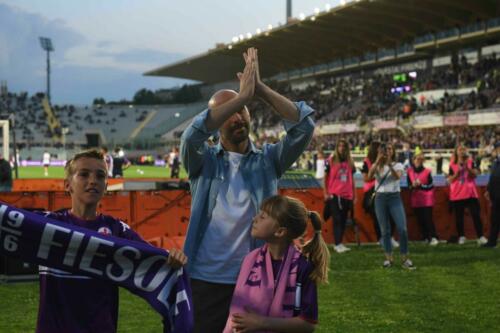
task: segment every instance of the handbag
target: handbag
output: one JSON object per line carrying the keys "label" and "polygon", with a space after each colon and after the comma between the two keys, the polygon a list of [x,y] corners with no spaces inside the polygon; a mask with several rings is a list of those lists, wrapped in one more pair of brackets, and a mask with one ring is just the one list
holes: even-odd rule
{"label": "handbag", "polygon": [[376,195],[377,192],[380,187],[386,179],[390,172],[391,172],[389,169],[388,171],[382,178],[378,185],[375,189],[370,198],[369,205],[372,206],[373,206]]}

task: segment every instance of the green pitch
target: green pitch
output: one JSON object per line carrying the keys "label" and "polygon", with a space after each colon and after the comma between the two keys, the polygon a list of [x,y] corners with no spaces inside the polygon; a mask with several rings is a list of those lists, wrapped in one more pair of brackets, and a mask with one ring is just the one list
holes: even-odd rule
{"label": "green pitch", "polygon": [[[389,269],[381,268],[383,258],[381,249],[376,245],[352,246],[352,252],[341,254],[332,254],[330,284],[319,288],[319,322],[316,332],[354,332],[358,333],[387,332],[466,332],[470,333],[499,332],[498,302],[500,298],[500,288],[498,284],[500,273],[499,249],[484,249],[471,242],[463,246],[453,245],[441,245],[431,248],[421,243],[410,243],[410,250],[417,269],[413,271],[406,271],[397,266]],[[0,285],[0,332],[18,333],[33,332],[36,322],[38,303],[38,283],[33,282],[4,285]],[[133,333],[138,332],[148,333],[161,332],[160,317],[142,300],[122,289],[120,296],[119,332]]]}
{"label": "green pitch", "polygon": [[[124,178],[130,178],[128,179],[139,178],[170,178],[170,169],[163,167],[147,166],[143,166],[131,165],[128,169],[124,170]],[[48,177],[44,177],[44,171],[43,167],[20,167],[18,170],[20,179],[45,178],[64,178],[64,167],[49,167]],[[180,173],[180,178],[186,178],[187,176],[185,171],[182,167]]]}

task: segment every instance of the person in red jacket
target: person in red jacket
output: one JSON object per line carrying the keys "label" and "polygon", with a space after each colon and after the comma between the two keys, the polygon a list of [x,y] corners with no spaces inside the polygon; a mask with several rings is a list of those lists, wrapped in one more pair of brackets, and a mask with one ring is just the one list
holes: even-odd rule
{"label": "person in red jacket", "polygon": [[423,164],[425,160],[424,154],[420,153],[414,157],[413,166],[408,169],[407,176],[407,180],[410,191],[410,203],[416,215],[419,226],[420,225],[424,239],[428,241],[431,246],[435,246],[439,243],[432,217],[433,206],[435,205],[435,194],[431,169],[425,168]]}
{"label": "person in red jacket", "polygon": [[463,144],[459,144],[455,149],[449,166],[448,181],[450,185],[450,200],[453,204],[455,213],[456,222],[456,226],[459,238],[458,244],[464,244],[466,240],[464,232],[464,214],[465,208],[468,208],[471,214],[478,239],[477,240],[478,244],[482,245],[487,243],[487,239],[483,235],[483,228],[480,216],[480,212],[479,195],[475,183],[475,179],[479,173],[478,168],[472,159],[467,155],[467,149]]}

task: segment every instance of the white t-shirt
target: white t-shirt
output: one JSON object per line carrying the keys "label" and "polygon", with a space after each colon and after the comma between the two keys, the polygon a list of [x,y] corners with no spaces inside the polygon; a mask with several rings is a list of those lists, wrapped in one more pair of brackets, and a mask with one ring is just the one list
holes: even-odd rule
{"label": "white t-shirt", "polygon": [[172,166],[174,162],[174,160],[176,157],[176,153],[174,152],[170,152],[169,155],[169,166]]}
{"label": "white t-shirt", "polygon": [[50,157],[51,159],[50,153],[46,152],[43,154],[43,158],[42,163],[44,165],[49,165],[50,163]]}
{"label": "white t-shirt", "polygon": [[325,160],[323,159],[317,159],[316,164],[316,169],[315,178],[318,179],[323,179],[325,176]]}
{"label": "white t-shirt", "polygon": [[250,192],[244,182],[239,166],[244,155],[228,151],[229,168],[225,176],[226,180],[221,184],[212,216],[199,248],[191,274],[193,278],[211,282],[235,284],[243,258],[251,251],[251,222],[256,213],[252,204]]}
{"label": "white t-shirt", "polygon": [[[400,179],[395,179],[390,171],[388,166],[385,164],[382,170],[378,169],[375,175],[376,182],[374,187],[377,189],[377,193],[389,193],[400,192]],[[397,172],[404,172],[404,166],[400,163],[392,163],[393,169]],[[389,173],[384,180],[381,186],[379,188],[379,183],[382,179],[389,171]]]}

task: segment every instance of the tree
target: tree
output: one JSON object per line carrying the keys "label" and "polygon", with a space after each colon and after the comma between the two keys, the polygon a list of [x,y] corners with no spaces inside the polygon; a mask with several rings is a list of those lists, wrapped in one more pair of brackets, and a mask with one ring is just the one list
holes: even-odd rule
{"label": "tree", "polygon": [[136,93],[133,98],[133,104],[136,104],[141,105],[139,104],[146,105],[157,104],[155,95],[152,91],[145,88],[143,88],[136,92]]}
{"label": "tree", "polygon": [[100,97],[96,98],[93,101],[93,105],[101,105],[106,104],[106,102],[104,98]]}

